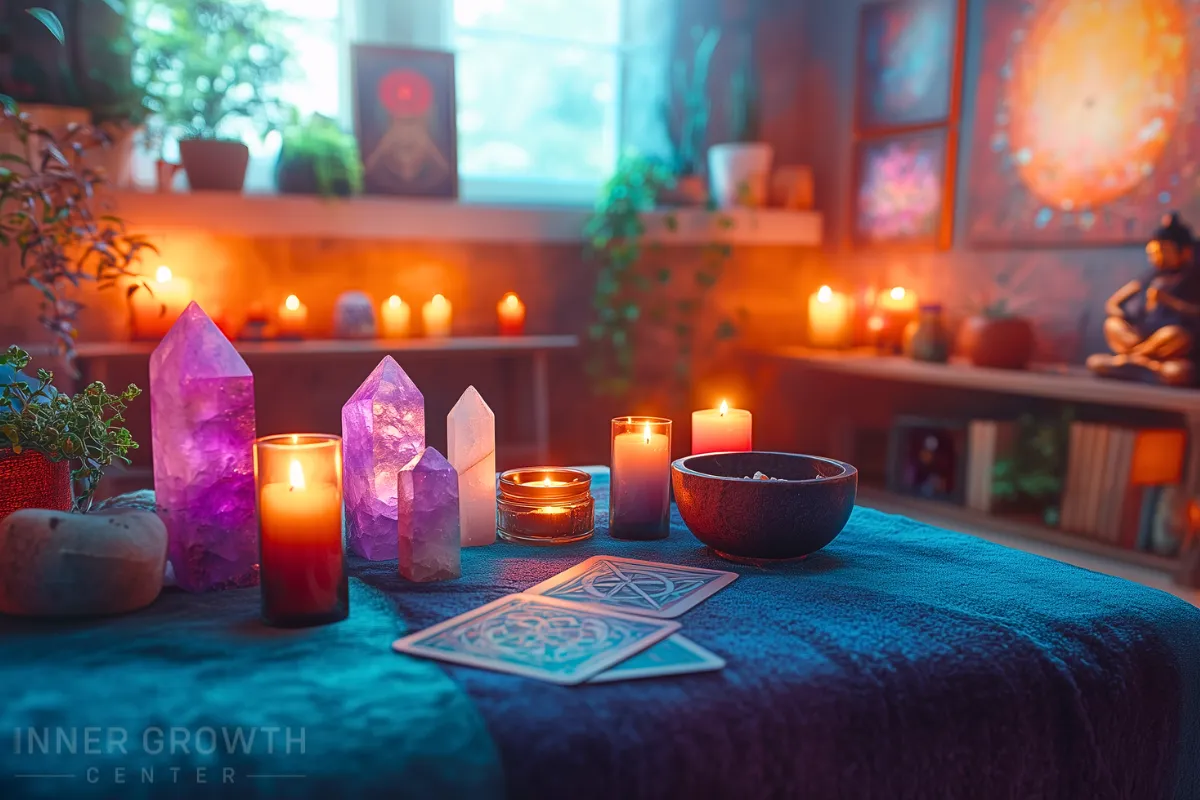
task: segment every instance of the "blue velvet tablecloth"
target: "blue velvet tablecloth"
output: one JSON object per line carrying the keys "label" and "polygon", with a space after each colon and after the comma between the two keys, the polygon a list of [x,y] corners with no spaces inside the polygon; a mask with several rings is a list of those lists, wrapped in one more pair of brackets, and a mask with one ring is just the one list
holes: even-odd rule
{"label": "blue velvet tablecloth", "polygon": [[[502,544],[464,551],[462,580],[413,586],[396,575],[394,562],[352,561],[352,614],[347,623],[306,631],[272,631],[258,624],[256,590],[196,596],[170,591],[146,611],[120,619],[55,625],[0,619],[0,797],[161,796],[663,798],[667,797],[1058,798],[1200,798],[1200,610],[1165,593],[871,510],[857,509],[840,538],[804,562],[769,569],[728,565],[709,554],[674,517],[671,539],[655,543],[616,542],[601,529],[589,542],[549,550]],[[729,662],[719,673],[573,687],[414,659],[389,652],[392,639],[534,584],[598,552],[735,571],[740,579],[681,618],[683,633]],[[76,732],[76,751],[48,744],[39,735],[67,737]],[[597,479],[598,510],[605,505],[606,482]],[[241,747],[225,747],[242,730]]]}

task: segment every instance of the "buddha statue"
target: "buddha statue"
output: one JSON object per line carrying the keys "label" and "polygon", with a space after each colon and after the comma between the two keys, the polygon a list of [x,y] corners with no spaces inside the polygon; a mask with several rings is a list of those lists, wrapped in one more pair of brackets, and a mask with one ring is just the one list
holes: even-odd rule
{"label": "buddha statue", "polygon": [[1175,212],[1166,216],[1145,249],[1148,260],[1153,268],[1148,274],[1125,284],[1107,301],[1104,334],[1113,354],[1096,354],[1087,359],[1088,368],[1103,376],[1183,386],[1192,385],[1196,378],[1195,343],[1200,331],[1200,269],[1195,262],[1195,241],[1191,230]]}

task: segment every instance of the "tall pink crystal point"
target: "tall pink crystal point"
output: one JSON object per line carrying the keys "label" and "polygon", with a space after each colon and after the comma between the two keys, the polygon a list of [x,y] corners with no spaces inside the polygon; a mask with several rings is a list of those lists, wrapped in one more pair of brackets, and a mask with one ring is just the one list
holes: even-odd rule
{"label": "tall pink crystal point", "polygon": [[458,482],[457,472],[435,448],[427,448],[399,472],[398,496],[399,573],[411,581],[424,582],[458,578],[461,574],[460,558],[461,552]]}
{"label": "tall pink crystal point", "polygon": [[253,375],[234,347],[195,301],[184,311],[151,355],[149,371],[154,477],[158,513],[167,526],[169,540],[168,555],[179,587],[194,592],[239,586],[252,586],[258,583],[258,555],[253,447],[256,432]]}
{"label": "tall pink crystal point", "polygon": [[422,394],[396,361],[386,355],[342,408],[342,421],[345,504],[349,547],[353,552],[370,560],[387,560],[397,558],[397,476],[401,469],[425,448],[424,400]]}

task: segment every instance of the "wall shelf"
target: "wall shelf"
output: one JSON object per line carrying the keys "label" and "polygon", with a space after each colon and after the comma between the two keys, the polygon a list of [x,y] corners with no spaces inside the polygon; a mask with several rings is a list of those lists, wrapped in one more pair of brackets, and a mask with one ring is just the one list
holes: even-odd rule
{"label": "wall shelf", "polygon": [[[521,336],[502,336],[426,338],[350,340],[312,340],[234,341],[235,348],[244,356],[384,355],[390,353],[479,353],[497,354],[575,349],[579,346],[579,337],[572,335]],[[83,342],[77,345],[77,358],[84,361],[124,357],[147,356],[157,347],[158,342],[138,341],[134,342]]]}
{"label": "wall shelf", "polygon": [[[313,196],[250,194],[215,192],[153,193],[122,191],[101,198],[109,210],[121,216],[133,230],[151,233],[185,231],[253,237],[304,237],[428,241],[578,244],[591,209],[581,206],[500,205],[468,203],[451,200],[368,197],[325,199]],[[815,247],[821,243],[821,214],[773,209],[736,209],[717,213],[699,209],[678,209],[648,213],[648,238],[664,245],[700,245],[715,241],[738,245]],[[668,230],[667,216],[675,217],[676,230]],[[728,227],[719,221],[729,219]]]}

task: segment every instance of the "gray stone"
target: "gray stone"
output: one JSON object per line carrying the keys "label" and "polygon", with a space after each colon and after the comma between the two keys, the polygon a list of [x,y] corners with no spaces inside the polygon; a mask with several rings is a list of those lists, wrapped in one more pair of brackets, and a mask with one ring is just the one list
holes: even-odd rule
{"label": "gray stone", "polygon": [[124,613],[145,607],[154,601],[162,589],[167,550],[167,528],[156,515],[145,511],[127,509],[85,515],[31,509],[15,512],[0,523],[0,612],[13,615],[57,617],[68,616],[93,616]]}

